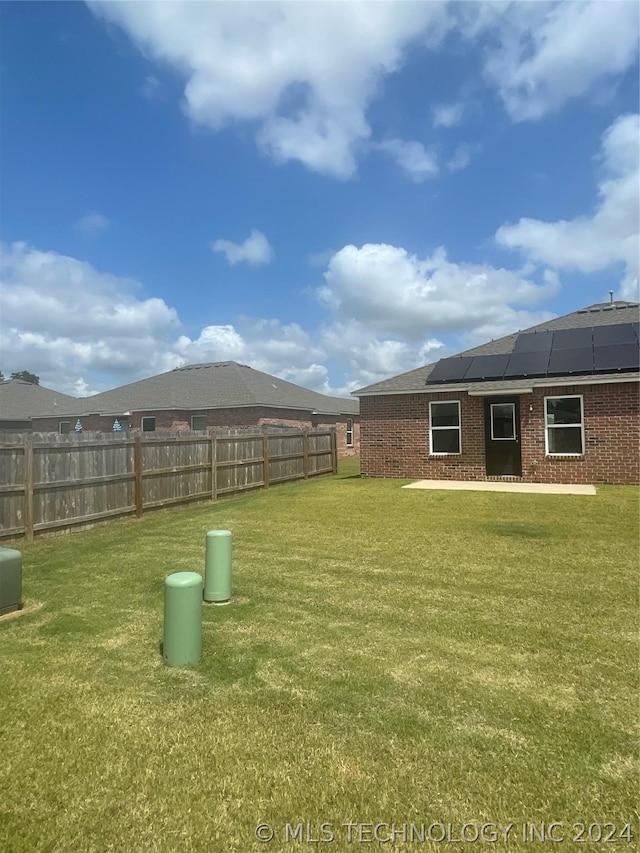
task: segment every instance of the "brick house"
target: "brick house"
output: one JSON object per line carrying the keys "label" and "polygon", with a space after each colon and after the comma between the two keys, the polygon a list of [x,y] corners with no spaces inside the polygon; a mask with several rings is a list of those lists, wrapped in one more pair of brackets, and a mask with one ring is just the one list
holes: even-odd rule
{"label": "brick house", "polygon": [[219,362],[185,366],[83,399],[69,398],[72,402],[65,407],[58,406],[55,412],[44,412],[31,420],[33,431],[71,433],[79,422],[83,432],[113,432],[115,423],[123,431],[159,432],[212,431],[218,428],[336,428],[338,452],[341,457],[357,455],[359,451],[359,406],[357,401],[324,395],[234,362]]}
{"label": "brick house", "polygon": [[18,378],[0,381],[0,432],[24,432],[31,429],[32,418],[36,417],[41,414],[53,411],[61,411],[77,403],[77,399],[70,396]]}
{"label": "brick house", "polygon": [[458,480],[508,480],[522,482],[640,484],[639,346],[638,341],[640,313],[638,303],[617,302],[594,305],[352,392],[360,399],[361,435],[361,471],[363,476]]}

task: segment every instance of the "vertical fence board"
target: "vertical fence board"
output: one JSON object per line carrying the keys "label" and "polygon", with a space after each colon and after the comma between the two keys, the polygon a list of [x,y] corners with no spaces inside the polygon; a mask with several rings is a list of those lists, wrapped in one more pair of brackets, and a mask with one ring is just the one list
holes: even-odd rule
{"label": "vertical fence board", "polygon": [[213,501],[217,500],[217,473],[216,469],[217,461],[217,439],[215,433],[211,439],[211,498]]}
{"label": "vertical fence board", "polygon": [[32,442],[26,442],[24,448],[24,476],[25,480],[24,487],[24,520],[25,536],[28,542],[33,539],[34,529],[33,502],[34,474],[34,469],[33,446]]}
{"label": "vertical fence board", "polygon": [[142,517],[143,511],[142,476],[142,454],[141,437],[136,435],[134,447],[134,466],[135,488],[135,513],[138,518]]}
{"label": "vertical fence board", "polygon": [[263,466],[263,477],[264,487],[268,488],[270,484],[269,473],[269,448],[268,437],[265,433],[262,438]]}

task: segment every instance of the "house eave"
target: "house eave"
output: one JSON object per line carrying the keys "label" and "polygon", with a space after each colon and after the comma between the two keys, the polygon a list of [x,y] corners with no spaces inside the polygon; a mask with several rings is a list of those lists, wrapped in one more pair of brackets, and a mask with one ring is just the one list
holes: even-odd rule
{"label": "house eave", "polygon": [[466,392],[471,396],[482,396],[497,395],[503,393],[511,393],[515,394],[532,393],[534,387],[552,387],[560,385],[586,385],[617,384],[633,382],[640,382],[640,374],[635,372],[630,373],[610,374],[583,376],[565,376],[537,378],[528,381],[532,384],[524,386],[518,383],[498,389],[483,387],[484,383],[445,384],[437,384],[425,385],[420,388],[372,391],[366,392],[353,392],[354,396],[363,397],[394,396],[422,394],[430,394],[446,392]]}
{"label": "house eave", "polygon": [[469,396],[485,397],[486,396],[496,396],[502,394],[516,395],[531,394],[533,393],[533,386],[516,386],[503,389],[488,389],[476,390],[471,387],[467,392]]}

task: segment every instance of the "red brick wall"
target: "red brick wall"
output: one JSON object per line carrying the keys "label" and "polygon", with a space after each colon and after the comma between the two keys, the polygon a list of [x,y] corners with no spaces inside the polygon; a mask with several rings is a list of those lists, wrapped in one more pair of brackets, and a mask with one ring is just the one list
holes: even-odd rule
{"label": "red brick wall", "polygon": [[[638,384],[630,383],[565,386],[535,389],[533,394],[520,395],[521,424],[522,481],[533,482],[634,484],[640,483],[640,422]],[[410,394],[361,398],[361,435],[360,442],[362,476],[470,480],[502,479],[487,476],[485,466],[484,397],[469,397],[466,393],[441,392],[434,394]],[[582,394],[585,429],[585,453],[579,457],[550,457],[545,455],[544,396],[559,396]],[[429,400],[461,400],[462,452],[460,456],[429,456]]]}
{"label": "red brick wall", "polygon": [[360,451],[360,425],[357,417],[353,417],[353,442],[352,446],[347,446],[347,421],[346,417],[330,417],[325,415],[323,416],[312,416],[312,424],[313,428],[323,429],[335,427],[337,435],[337,449],[339,458],[358,456]]}
{"label": "red brick wall", "polygon": [[[334,416],[312,415],[308,412],[293,410],[276,410],[264,407],[241,407],[237,408],[182,411],[134,412],[129,419],[129,429],[133,431],[141,431],[143,417],[156,417],[156,431],[191,431],[191,415],[206,415],[206,429],[210,431],[219,428],[259,428],[263,426],[273,425],[304,429],[336,428],[338,453],[339,457],[357,455],[359,451],[359,424],[354,416],[354,447],[346,447],[346,416]],[[84,432],[111,432],[115,416],[88,415],[80,417]],[[78,416],[55,418],[41,418],[33,420],[33,431],[38,432],[59,432],[59,421],[70,421],[72,433]]]}
{"label": "red brick wall", "polygon": [[[34,418],[31,423],[33,431],[37,433],[59,433],[59,422],[69,422],[72,434],[78,417],[77,416],[61,416],[53,418]],[[93,415],[89,416],[79,416],[84,432],[111,432],[114,420],[113,416],[106,417],[106,416]]]}

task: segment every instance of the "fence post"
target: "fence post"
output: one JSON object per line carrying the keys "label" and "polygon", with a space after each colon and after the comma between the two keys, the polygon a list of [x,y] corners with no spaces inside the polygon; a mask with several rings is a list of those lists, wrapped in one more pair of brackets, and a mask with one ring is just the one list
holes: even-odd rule
{"label": "fence post", "polygon": [[303,471],[304,479],[308,479],[309,473],[309,436],[307,431],[305,430],[303,434]]}
{"label": "fence post", "polygon": [[136,517],[141,518],[143,513],[142,468],[142,450],[141,435],[136,435],[134,439],[134,463],[135,485],[135,501]]}
{"label": "fence post", "polygon": [[264,488],[269,488],[269,466],[268,443],[268,435],[265,431],[263,434],[263,472]]}
{"label": "fence post", "polygon": [[211,500],[216,502],[217,498],[217,437],[215,433],[213,433],[211,440]]}
{"label": "fence post", "polygon": [[25,537],[27,541],[32,541],[34,534],[34,467],[33,444],[30,440],[24,443],[24,476],[25,480],[24,497],[24,515]]}
{"label": "fence post", "polygon": [[337,439],[337,431],[334,429],[331,434],[332,458],[332,473],[335,475],[338,471],[338,462]]}

